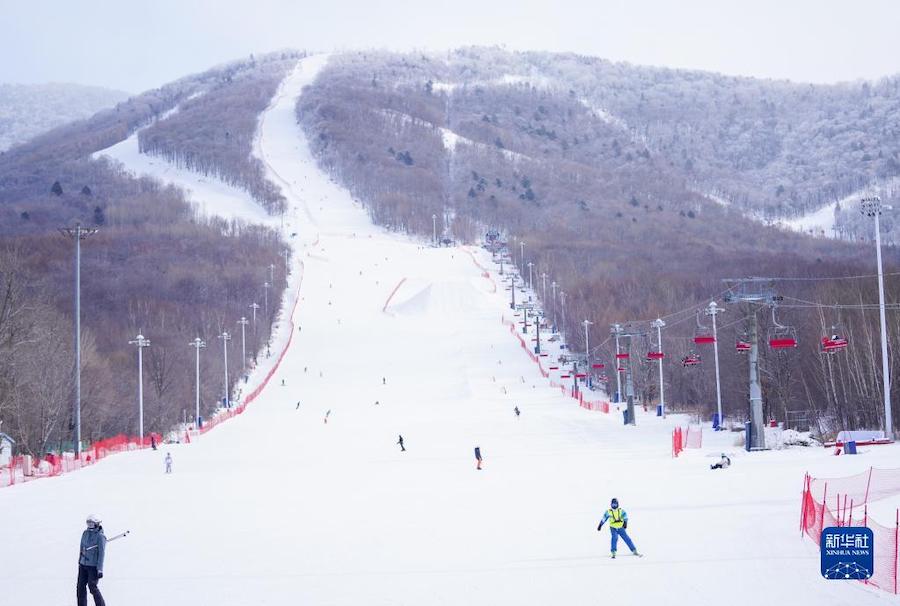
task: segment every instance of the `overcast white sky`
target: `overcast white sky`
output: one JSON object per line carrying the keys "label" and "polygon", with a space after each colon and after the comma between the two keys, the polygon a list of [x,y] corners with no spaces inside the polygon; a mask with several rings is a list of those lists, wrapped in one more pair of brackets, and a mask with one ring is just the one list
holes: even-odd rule
{"label": "overcast white sky", "polygon": [[62,81],[101,85],[137,93],[230,59],[282,48],[329,50],[365,48],[442,49],[465,45],[504,45],[509,49],[571,51],[642,64],[695,68],[727,73],[815,82],[872,79],[900,72],[900,0],[554,0],[252,0],[0,0],[0,83]]}

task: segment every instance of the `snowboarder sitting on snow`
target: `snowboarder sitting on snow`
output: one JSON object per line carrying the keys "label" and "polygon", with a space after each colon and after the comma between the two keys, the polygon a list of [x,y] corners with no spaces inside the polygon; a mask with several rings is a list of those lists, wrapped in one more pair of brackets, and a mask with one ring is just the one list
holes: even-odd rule
{"label": "snowboarder sitting on snow", "polygon": [[90,590],[96,606],[105,606],[105,602],[98,588],[99,579],[102,579],[106,540],[99,516],[91,514],[86,519],[87,529],[83,532],[80,543],[79,568],[76,589],[77,606],[87,606],[87,590]]}
{"label": "snowboarder sitting on snow", "polygon": [[610,507],[604,514],[597,528],[599,532],[602,528],[603,524],[608,520],[610,521],[611,541],[611,556],[614,560],[616,556],[617,543],[620,536],[631,550],[632,554],[640,557],[641,555],[636,549],[626,531],[628,522],[627,513],[619,507],[617,498],[612,498]]}
{"label": "snowboarder sitting on snow", "polygon": [[717,463],[710,466],[710,470],[721,469],[727,469],[731,464],[730,458],[726,456],[726,454],[722,452],[721,459]]}

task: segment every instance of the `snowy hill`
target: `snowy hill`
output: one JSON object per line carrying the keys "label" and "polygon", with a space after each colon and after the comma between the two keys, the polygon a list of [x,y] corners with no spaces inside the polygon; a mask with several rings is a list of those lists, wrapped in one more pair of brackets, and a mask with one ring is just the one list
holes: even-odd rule
{"label": "snowy hill", "polygon": [[97,87],[63,83],[50,83],[37,85],[0,84],[0,152],[62,124],[87,117],[102,109],[111,107],[129,97],[129,93]]}
{"label": "snowy hill", "polygon": [[[57,604],[71,602],[78,536],[87,512],[100,513],[109,535],[129,528],[131,536],[108,546],[102,587],[109,604],[149,605],[350,604],[546,605],[641,604],[753,605],[772,600],[788,604],[883,604],[885,596],[855,582],[824,581],[819,575],[817,549],[797,537],[800,484],[806,469],[817,475],[848,475],[875,465],[891,467],[898,447],[875,448],[858,457],[833,457],[824,448],[743,454],[729,432],[705,435],[702,449],[671,459],[670,430],[687,419],[639,413],[637,427],[622,426],[620,413],[589,412],[549,384],[500,319],[510,311],[491,256],[477,249],[439,248],[375,227],[353,197],[319,170],[293,114],[295,102],[328,59],[316,55],[298,63],[261,119],[255,152],[289,201],[284,230],[295,234],[290,286],[300,299],[284,301],[275,353],[294,335],[274,376],[245,414],[188,443],[118,455],[82,471],[0,491],[0,517],[9,521],[0,558],[5,598],[12,603]],[[629,531],[645,557],[609,559],[609,534],[595,529],[612,496],[629,512]],[[733,468],[712,473],[707,465],[723,451],[733,453]],[[195,195],[213,209],[217,194],[205,195],[206,181],[195,181]],[[244,392],[258,386],[275,357],[251,376]],[[166,167],[148,163],[139,169],[166,178]],[[174,454],[174,474],[163,474],[165,451]],[[484,456],[484,469],[476,472],[473,450],[478,445]],[[489,270],[486,278],[471,256]]]}

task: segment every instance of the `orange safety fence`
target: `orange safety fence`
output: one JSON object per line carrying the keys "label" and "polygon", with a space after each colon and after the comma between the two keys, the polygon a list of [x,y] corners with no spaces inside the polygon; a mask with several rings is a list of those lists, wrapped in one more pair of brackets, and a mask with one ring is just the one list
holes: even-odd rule
{"label": "orange safety fence", "polygon": [[[146,448],[151,446],[154,440],[158,444],[162,444],[162,435],[151,433],[142,438],[131,436],[120,435],[96,441],[82,451],[81,458],[76,458],[74,453],[48,454],[41,460],[28,455],[13,456],[7,466],[0,467],[0,488],[37,479],[56,476],[78,470],[93,464],[112,454]],[[293,319],[300,300],[300,290],[302,286],[304,265],[301,260],[301,274],[295,301],[288,319],[289,329],[288,338],[275,363],[260,383],[237,407],[220,412],[204,423],[202,428],[196,433],[203,434],[224,422],[244,412],[247,406],[259,396],[281,364],[289,348],[293,338],[295,325]],[[185,432],[185,443],[191,443],[191,432]]]}
{"label": "orange safety fence", "polygon": [[492,293],[495,293],[497,289],[495,281],[491,278],[489,270],[479,263],[475,257],[475,255],[469,250],[464,248],[463,250],[470,256],[473,262],[481,271],[481,276],[486,279],[490,281],[492,288]]}
{"label": "orange safety fence", "polygon": [[[587,410],[598,411],[606,413],[610,413],[610,403],[607,401],[588,401],[584,400],[584,392],[581,390],[575,393],[573,389],[551,380],[549,381],[551,388],[559,388],[564,395],[568,395],[579,401],[579,406]],[[524,349],[531,360],[536,363],[543,378],[549,378],[550,372],[544,369],[539,356],[532,353],[525,340],[517,329],[516,323],[508,321],[504,316],[501,316],[501,323],[508,326],[511,333],[518,339],[520,346]]]}
{"label": "orange safety fence", "polygon": [[801,535],[807,535],[815,544],[820,545],[822,532],[825,528],[851,526],[870,528],[873,533],[874,569],[870,578],[862,582],[893,594],[898,594],[898,554],[900,550],[900,510],[895,510],[894,526],[885,525],[873,519],[868,513],[868,505],[873,502],[900,494],[900,469],[871,469],[853,476],[828,479],[814,478],[806,474],[802,496],[800,525]]}
{"label": "orange safety fence", "polygon": [[686,448],[698,449],[702,447],[702,426],[688,426],[684,428],[676,427],[672,433],[672,456],[676,457]]}

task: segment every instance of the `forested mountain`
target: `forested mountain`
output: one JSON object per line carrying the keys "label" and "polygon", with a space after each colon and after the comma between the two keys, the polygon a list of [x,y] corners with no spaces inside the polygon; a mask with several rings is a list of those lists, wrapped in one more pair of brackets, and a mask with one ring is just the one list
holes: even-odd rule
{"label": "forested mountain", "polygon": [[[772,227],[763,220],[800,214],[880,180],[893,184],[899,172],[898,79],[832,86],[815,86],[625,65],[588,57],[469,48],[442,55],[354,52],[335,55],[297,107],[297,116],[322,167],[363,201],[376,224],[430,238],[435,215],[442,238],[477,243],[487,228],[498,228],[510,242],[516,263],[532,262],[535,276],[545,275],[567,293],[564,328],[574,349],[585,346],[581,321],[589,318],[597,356],[609,358],[609,323],[669,317],[665,336],[672,402],[704,408],[715,400],[711,364],[683,372],[676,361],[691,350],[695,309],[724,294],[723,278],[769,274],[783,300],[777,317],[802,333],[801,347],[789,353],[765,350],[762,361],[768,414],[782,416],[786,410],[809,409],[824,429],[878,424],[877,316],[871,245],[818,239]],[[171,426],[191,397],[187,340],[198,335],[211,344],[258,300],[268,265],[279,261],[287,246],[269,229],[203,217],[174,189],[127,173],[93,154],[138,132],[141,151],[243,188],[272,213],[282,212],[284,201],[251,152],[260,114],[302,52],[252,57],[179,80],[33,138],[0,154],[0,286],[6,307],[0,317],[0,419],[25,450],[37,453],[66,440],[69,420],[71,342],[58,336],[71,322],[71,245],[56,229],[78,221],[101,228],[85,245],[83,260],[85,435],[94,438],[135,429],[131,383],[115,379],[132,370],[134,352],[127,342],[141,331],[152,340],[146,426],[159,432]],[[739,415],[746,404],[743,357],[723,355],[726,410]],[[766,331],[775,321],[768,307],[728,307],[721,343],[740,337],[753,315]],[[834,326],[852,338],[846,356],[826,359],[816,354],[818,338]],[[221,394],[219,358],[209,356],[201,388],[206,412]],[[638,391],[647,402],[657,396],[650,365],[637,362]],[[846,216],[841,223],[853,238],[867,237],[872,225]],[[900,300],[900,281],[888,276],[888,299]],[[889,245],[885,251],[889,269],[898,267],[898,253]],[[632,344],[639,357],[653,344],[646,339]],[[900,323],[890,322],[891,340],[900,343]],[[900,373],[900,357],[892,358],[893,377]],[[275,281],[278,298],[285,286],[283,275]],[[898,223],[885,215],[886,230]]]}
{"label": "forested mountain", "polygon": [[[165,432],[180,420],[193,396],[193,350],[186,345],[197,335],[212,347],[222,331],[236,331],[239,317],[249,315],[248,304],[263,299],[263,283],[268,280],[270,263],[281,267],[287,247],[275,230],[204,216],[186,202],[182,192],[147,178],[135,178],[104,158],[92,159],[92,154],[127,138],[139,128],[157,123],[158,145],[167,145],[163,118],[190,100],[204,99],[221,111],[179,125],[177,145],[201,150],[226,180],[265,190],[248,152],[259,113],[274,93],[273,86],[300,55],[292,52],[233,62],[141,94],[84,120],[59,127],[0,154],[0,301],[0,420],[21,451],[39,454],[71,440],[73,241],[58,234],[58,228],[79,223],[99,229],[82,246],[83,435],[88,441],[120,433],[136,434],[134,347],[128,343],[140,332],[153,343],[145,353],[145,430]],[[201,380],[201,414],[209,414],[224,394],[222,356],[205,355]],[[261,315],[257,341],[248,333],[248,352],[255,352],[265,343],[286,283],[283,272],[277,272],[267,317]],[[233,153],[206,143],[227,131],[240,150]],[[232,386],[240,380],[240,372],[231,372]],[[245,104],[244,97],[255,97],[258,101]],[[256,181],[242,182],[249,173]]]}
{"label": "forested mountain", "polygon": [[[695,307],[723,293],[722,278],[752,275],[795,276],[822,281],[778,282],[779,293],[805,301],[872,302],[872,282],[831,283],[825,277],[872,272],[871,248],[812,238],[771,227],[747,215],[773,212],[796,213],[880,176],[891,176],[898,146],[893,80],[881,84],[818,87],[631,66],[576,56],[466,49],[443,56],[365,52],[336,55],[296,110],[322,165],[366,204],[374,220],[391,228],[430,237],[433,214],[446,237],[475,242],[488,226],[525,242],[525,256],[567,292],[567,332],[576,350],[584,347],[580,321],[593,320],[591,343],[605,342],[610,322],[652,318],[687,308],[667,337],[676,360],[690,350]],[[813,306],[784,312],[806,335],[795,357],[768,351],[764,360],[771,415],[824,402],[822,416],[852,409],[850,425],[877,417],[877,377],[868,367],[838,395],[826,382],[816,351],[818,338],[838,313]],[[675,374],[673,398],[684,403],[708,404],[714,386],[708,365],[690,374]],[[870,349],[877,314],[861,307],[842,320],[865,336],[858,352]],[[758,316],[764,328],[773,323],[768,308],[734,309],[728,340],[743,330],[750,313]],[[738,379],[726,386],[729,405],[742,411],[746,386]],[[866,89],[872,99],[871,121],[850,110]],[[876,160],[843,153],[850,140],[875,154]],[[814,167],[794,163],[802,146]],[[649,379],[639,386],[648,400],[656,387]],[[709,191],[733,200],[725,205],[710,200]],[[741,365],[744,359],[728,357],[724,365]],[[891,282],[891,296],[900,296],[900,284]],[[751,107],[742,119],[734,107]],[[827,121],[836,132],[819,132]],[[890,251],[887,260],[896,265],[897,253]],[[781,144],[764,143],[777,134]],[[746,375],[735,368],[730,377]]]}
{"label": "forested mountain", "polygon": [[60,125],[88,117],[101,109],[113,106],[129,97],[128,93],[104,88],[64,83],[50,83],[34,85],[14,84],[0,84],[0,152]]}

